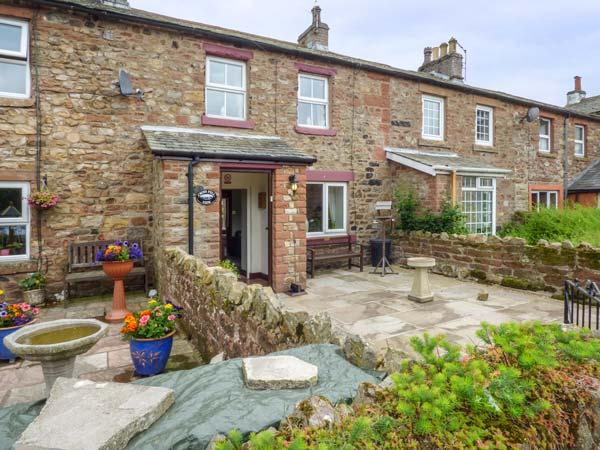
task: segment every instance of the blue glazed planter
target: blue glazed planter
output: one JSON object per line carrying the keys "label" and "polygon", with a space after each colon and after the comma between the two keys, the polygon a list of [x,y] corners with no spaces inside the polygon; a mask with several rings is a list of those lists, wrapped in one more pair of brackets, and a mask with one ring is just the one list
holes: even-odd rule
{"label": "blue glazed planter", "polygon": [[145,376],[152,376],[161,373],[165,368],[171,352],[175,331],[163,338],[157,339],[131,339],[130,344],[130,352],[135,371],[138,375]]}
{"label": "blue glazed planter", "polygon": [[7,360],[12,362],[16,359],[16,355],[11,352],[4,344],[4,337],[5,337],[17,331],[27,325],[33,322],[31,321],[24,325],[17,326],[8,328],[0,328],[0,360]]}

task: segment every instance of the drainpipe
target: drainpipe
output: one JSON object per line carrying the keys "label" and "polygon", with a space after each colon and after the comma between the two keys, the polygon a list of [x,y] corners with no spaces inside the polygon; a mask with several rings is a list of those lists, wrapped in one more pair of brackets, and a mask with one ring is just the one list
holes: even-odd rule
{"label": "drainpipe", "polygon": [[188,166],[188,175],[187,173],[188,181],[188,253],[193,256],[194,254],[194,188],[193,167],[201,161],[199,158],[194,158],[189,161]]}
{"label": "drainpipe", "polygon": [[564,169],[563,178],[563,185],[564,183],[563,192],[563,208],[567,203],[568,198],[569,166],[568,139],[568,121],[570,118],[570,114],[567,114],[564,118],[564,138],[563,149],[564,153],[563,158],[564,163],[563,164]]}

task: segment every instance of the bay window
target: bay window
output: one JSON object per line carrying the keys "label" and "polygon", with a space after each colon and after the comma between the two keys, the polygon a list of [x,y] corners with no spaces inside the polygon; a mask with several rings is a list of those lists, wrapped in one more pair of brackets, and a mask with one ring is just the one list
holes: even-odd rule
{"label": "bay window", "polygon": [[206,115],[210,117],[231,119],[236,120],[245,120],[246,114],[246,64],[243,62],[213,57],[207,57],[205,100],[206,106]]}
{"label": "bay window", "polygon": [[28,50],[29,40],[28,36],[29,32],[29,27],[28,22],[23,21],[11,20],[0,17],[0,96],[12,98],[28,98],[30,93],[29,53]]}
{"label": "bay window", "polygon": [[496,179],[487,177],[462,176],[462,196],[461,203],[462,211],[465,216],[465,225],[469,232],[473,234],[495,234],[496,230],[495,215]]}
{"label": "bay window", "polygon": [[298,125],[305,127],[322,128],[328,128],[328,117],[329,113],[328,96],[328,78],[303,74],[299,74],[298,102]]}
{"label": "bay window", "polygon": [[29,184],[21,182],[0,182],[0,262],[23,259],[27,259],[30,251],[29,238],[30,234],[29,213],[27,198],[29,194]]}
{"label": "bay window", "polygon": [[307,183],[307,211],[308,233],[313,235],[343,233],[347,231],[347,183]]}

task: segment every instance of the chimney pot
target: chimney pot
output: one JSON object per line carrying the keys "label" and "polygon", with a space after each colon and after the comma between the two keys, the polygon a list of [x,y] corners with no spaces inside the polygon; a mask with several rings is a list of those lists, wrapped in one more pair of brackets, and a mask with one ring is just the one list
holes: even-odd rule
{"label": "chimney pot", "polygon": [[432,48],[430,47],[425,47],[424,52],[424,64],[431,62],[432,58]]}
{"label": "chimney pot", "polygon": [[456,39],[452,37],[449,41],[449,53],[452,54],[457,52],[457,41]]}
{"label": "chimney pot", "polygon": [[442,43],[440,46],[440,57],[443,57],[447,55],[448,53],[448,44],[446,43]]}
{"label": "chimney pot", "polygon": [[312,9],[312,23],[298,38],[298,43],[303,46],[308,48],[322,50],[328,50],[328,38],[329,26],[321,21],[321,8],[316,4]]}
{"label": "chimney pot", "polygon": [[574,79],[574,90],[577,91],[581,91],[582,89],[582,80],[581,76],[575,76]]}
{"label": "chimney pot", "polygon": [[434,47],[432,51],[433,51],[432,60],[435,60],[439,59],[440,53],[440,51],[439,47]]}

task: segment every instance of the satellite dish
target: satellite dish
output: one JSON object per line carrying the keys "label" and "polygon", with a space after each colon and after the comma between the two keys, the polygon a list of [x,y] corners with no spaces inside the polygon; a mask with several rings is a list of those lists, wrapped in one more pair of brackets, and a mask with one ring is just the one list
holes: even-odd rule
{"label": "satellite dish", "polygon": [[134,89],[129,75],[122,67],[119,71],[119,80],[118,82],[120,91],[123,96],[137,96],[141,100],[143,99],[144,93],[141,89]]}
{"label": "satellite dish", "polygon": [[537,107],[530,107],[525,118],[526,121],[530,123],[534,121],[538,120],[540,113],[540,109]]}

